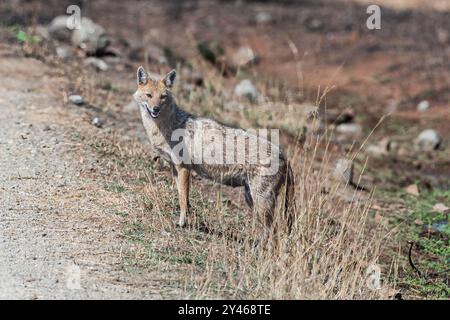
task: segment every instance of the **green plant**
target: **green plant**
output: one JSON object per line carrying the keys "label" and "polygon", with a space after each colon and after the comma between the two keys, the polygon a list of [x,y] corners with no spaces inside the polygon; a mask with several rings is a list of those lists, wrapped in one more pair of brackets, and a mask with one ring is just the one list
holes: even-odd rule
{"label": "green plant", "polygon": [[11,28],[11,32],[17,41],[21,43],[31,43],[35,44],[41,42],[42,40],[41,36],[27,34],[24,30],[17,26]]}

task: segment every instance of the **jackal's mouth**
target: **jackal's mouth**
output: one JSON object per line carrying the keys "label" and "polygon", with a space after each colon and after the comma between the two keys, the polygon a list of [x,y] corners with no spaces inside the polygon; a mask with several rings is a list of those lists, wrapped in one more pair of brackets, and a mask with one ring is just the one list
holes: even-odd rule
{"label": "jackal's mouth", "polygon": [[155,109],[149,108],[147,105],[146,108],[151,117],[155,119],[159,117],[159,111],[160,113],[159,109],[158,111],[153,110]]}

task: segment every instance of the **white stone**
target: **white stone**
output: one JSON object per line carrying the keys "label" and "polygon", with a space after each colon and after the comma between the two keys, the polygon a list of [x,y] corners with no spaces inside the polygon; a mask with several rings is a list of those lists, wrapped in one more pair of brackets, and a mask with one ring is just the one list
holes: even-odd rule
{"label": "white stone", "polygon": [[240,47],[235,53],[233,56],[232,60],[233,64],[237,67],[243,67],[253,63],[256,61],[256,56],[254,52],[250,47],[246,46],[242,47]]}
{"label": "white stone", "polygon": [[337,132],[342,134],[357,135],[361,133],[362,132],[362,128],[361,125],[354,123],[344,123],[337,126],[336,129]]}
{"label": "white stone", "polygon": [[92,124],[98,128],[102,127],[103,123],[100,118],[96,117],[94,119],[93,117]]}
{"label": "white stone", "polygon": [[100,71],[107,71],[108,69],[108,64],[104,61],[101,59],[93,57],[88,57],[90,58],[85,59],[84,64],[93,66],[94,68]]}
{"label": "white stone", "polygon": [[430,103],[426,100],[424,100],[420,102],[417,106],[417,110],[421,112],[423,112],[429,109],[430,105]]}
{"label": "white stone", "polygon": [[422,131],[419,135],[415,140],[415,144],[418,149],[424,151],[431,151],[437,149],[441,143],[441,138],[437,132],[435,130],[431,129],[427,129],[427,130]]}
{"label": "white stone", "polygon": [[67,46],[58,46],[60,47],[56,47],[56,54],[59,58],[63,59],[67,59],[72,57],[73,55],[73,51],[71,47]]}
{"label": "white stone", "polygon": [[267,12],[260,12],[255,15],[255,20],[257,24],[267,24],[271,22],[272,22],[273,19],[271,14]]}
{"label": "white stone", "polygon": [[70,102],[76,105],[80,105],[84,104],[84,100],[82,96],[78,95],[70,95],[68,98]]}
{"label": "white stone", "polygon": [[354,164],[352,160],[346,159],[342,158],[344,159],[339,159],[336,164],[334,172],[335,177],[343,182],[343,183],[348,184],[352,183],[353,179]]}
{"label": "white stone", "polygon": [[256,88],[253,84],[250,79],[245,79],[238,83],[235,88],[234,93],[236,96],[241,97],[246,97],[251,100],[255,100],[258,98],[259,94]]}

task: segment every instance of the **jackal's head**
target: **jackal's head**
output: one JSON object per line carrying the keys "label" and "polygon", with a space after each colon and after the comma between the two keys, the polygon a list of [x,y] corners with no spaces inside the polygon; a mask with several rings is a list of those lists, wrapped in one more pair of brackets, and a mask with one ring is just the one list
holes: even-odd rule
{"label": "jackal's head", "polygon": [[137,71],[137,82],[138,88],[133,96],[136,102],[139,104],[140,108],[143,108],[152,119],[156,119],[160,117],[160,115],[169,111],[173,103],[173,97],[170,90],[176,78],[176,71],[174,70],[170,71],[162,80],[156,80],[150,79],[143,67],[139,67]]}

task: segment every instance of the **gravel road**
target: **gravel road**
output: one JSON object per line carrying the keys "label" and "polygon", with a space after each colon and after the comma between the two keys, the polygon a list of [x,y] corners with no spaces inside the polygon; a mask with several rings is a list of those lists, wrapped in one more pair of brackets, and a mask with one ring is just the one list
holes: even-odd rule
{"label": "gravel road", "polygon": [[102,212],[101,204],[86,187],[95,188],[97,183],[80,175],[81,165],[70,148],[72,142],[67,137],[67,116],[63,112],[62,94],[58,92],[58,78],[50,67],[36,60],[3,56],[0,60],[0,293],[0,299],[126,299],[161,298],[161,290],[150,275],[131,275],[121,269],[121,255],[127,245],[120,235],[120,226]]}

